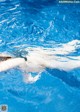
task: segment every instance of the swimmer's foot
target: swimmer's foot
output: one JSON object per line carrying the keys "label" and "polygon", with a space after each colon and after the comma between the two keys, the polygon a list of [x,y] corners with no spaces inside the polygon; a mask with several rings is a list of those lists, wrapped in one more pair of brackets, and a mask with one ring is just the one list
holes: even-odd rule
{"label": "swimmer's foot", "polygon": [[37,81],[38,79],[39,81],[40,75],[39,73],[38,75],[34,77],[30,74],[28,74],[24,76],[24,82],[27,83],[33,83]]}

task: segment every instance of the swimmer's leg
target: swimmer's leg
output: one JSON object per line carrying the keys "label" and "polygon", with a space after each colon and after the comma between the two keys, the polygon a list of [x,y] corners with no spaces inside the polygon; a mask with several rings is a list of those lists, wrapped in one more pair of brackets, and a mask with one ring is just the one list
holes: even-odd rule
{"label": "swimmer's leg", "polygon": [[48,68],[57,69],[65,71],[70,71],[77,68],[80,68],[80,61],[80,57],[78,57],[79,59],[75,58],[74,60],[72,59],[66,59],[62,58],[64,59],[60,61],[52,60],[51,61],[46,63],[44,66]]}

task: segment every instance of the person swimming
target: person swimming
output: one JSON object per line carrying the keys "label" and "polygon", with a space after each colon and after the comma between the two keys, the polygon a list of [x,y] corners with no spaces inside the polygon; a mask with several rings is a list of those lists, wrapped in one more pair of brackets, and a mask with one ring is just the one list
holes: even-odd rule
{"label": "person swimming", "polygon": [[[29,82],[31,83],[37,81],[40,77],[41,72],[42,72],[47,68],[53,69],[57,69],[65,71],[69,71],[76,68],[80,68],[80,56],[69,56],[67,55],[73,52],[79,47],[80,41],[76,40],[71,42],[70,42],[66,44],[62,44],[64,45],[60,47],[55,49],[51,48],[43,48],[41,47],[25,49],[28,51],[28,54],[24,56],[21,56],[21,55],[17,57],[16,56],[12,56],[8,55],[10,56],[3,54],[4,55],[0,55],[0,72],[5,71],[7,70],[18,66],[20,70],[24,71],[26,73],[22,76],[24,76],[24,80],[25,82]],[[34,77],[33,78],[30,72],[39,74],[37,75]]]}

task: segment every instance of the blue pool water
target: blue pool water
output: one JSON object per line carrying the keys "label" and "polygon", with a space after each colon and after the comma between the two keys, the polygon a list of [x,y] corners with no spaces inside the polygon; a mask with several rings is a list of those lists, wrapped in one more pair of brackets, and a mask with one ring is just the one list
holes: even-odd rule
{"label": "blue pool water", "polygon": [[[75,39],[80,40],[80,4],[59,4],[58,1],[54,0],[0,0],[0,52],[7,52],[12,53],[15,51],[20,51],[18,50],[23,49],[26,47],[32,46],[51,47],[55,45],[53,44],[60,43],[66,43]],[[71,70],[70,72],[66,72],[55,69],[53,70],[46,68],[46,71],[42,73],[41,79],[32,84],[28,84],[24,83],[22,79],[22,72],[16,69],[12,69],[5,72],[1,72],[0,75],[0,105],[3,104],[7,104],[8,106],[8,112],[61,112],[80,112],[80,69]],[[73,55],[80,55],[80,50],[78,49],[76,53]]]}

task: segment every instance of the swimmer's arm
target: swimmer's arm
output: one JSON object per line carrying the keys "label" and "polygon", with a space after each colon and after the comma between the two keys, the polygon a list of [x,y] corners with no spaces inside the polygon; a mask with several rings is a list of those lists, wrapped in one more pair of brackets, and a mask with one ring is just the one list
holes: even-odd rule
{"label": "swimmer's arm", "polygon": [[13,58],[9,59],[5,61],[1,61],[0,64],[0,72],[5,71],[9,69],[13,68],[25,63],[25,62],[24,58]]}

